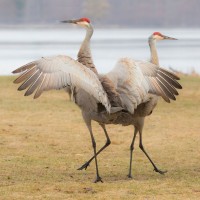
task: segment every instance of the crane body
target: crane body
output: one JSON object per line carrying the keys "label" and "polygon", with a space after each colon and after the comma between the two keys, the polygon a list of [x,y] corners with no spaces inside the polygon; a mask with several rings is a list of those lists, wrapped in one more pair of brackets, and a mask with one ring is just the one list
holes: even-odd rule
{"label": "crane body", "polygon": [[[142,134],[144,123],[145,117],[150,115],[153,111],[157,104],[159,99],[159,96],[151,94],[148,94],[149,100],[150,101],[145,102],[142,107],[140,106],[136,109],[143,113],[143,116],[140,117],[135,119],[135,124],[136,122],[137,126],[135,126],[135,130],[131,145],[130,146],[130,164],[128,176],[130,178],[132,178],[132,155],[134,148],[134,144],[137,133],[139,132],[140,136],[140,139],[139,146],[141,149],[145,154],[153,166],[155,171],[161,174],[163,174],[167,172],[166,170],[164,171],[158,169],[145,150],[143,145],[142,142]],[[151,55],[150,62],[158,66],[159,66],[159,60],[156,46],[156,42],[160,40],[166,40],[164,39],[173,40],[177,40],[174,38],[163,35],[162,34],[158,32],[154,32],[149,38],[148,41]],[[173,101],[174,100],[176,100],[174,96],[174,95],[178,95],[178,93],[172,86],[171,89],[174,92],[171,92]],[[181,88],[180,86],[179,89]]]}

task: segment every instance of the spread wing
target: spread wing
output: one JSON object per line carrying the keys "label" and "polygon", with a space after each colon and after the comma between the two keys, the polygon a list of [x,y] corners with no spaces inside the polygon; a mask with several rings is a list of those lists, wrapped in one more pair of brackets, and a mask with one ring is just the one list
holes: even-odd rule
{"label": "spread wing", "polygon": [[27,89],[25,96],[30,95],[35,92],[34,98],[38,98],[42,93],[44,91],[55,89],[61,89],[67,87],[72,89],[76,87],[80,88],[86,91],[90,95],[94,97],[97,101],[102,103],[106,108],[109,113],[110,109],[110,103],[108,99],[107,95],[102,86],[96,74],[86,67],[80,63],[69,57],[65,56],[57,56],[53,57],[49,57],[34,61],[23,66],[13,71],[13,73],[18,73],[23,72],[13,83],[19,83],[23,82],[17,90],[22,90]]}
{"label": "spread wing", "polygon": [[162,97],[166,102],[170,102],[170,98],[172,100],[176,100],[175,95],[178,95],[178,93],[176,89],[182,89],[182,86],[176,81],[181,79],[178,76],[171,72],[165,69],[153,64],[149,62],[141,61],[136,61],[136,62],[139,66],[144,76],[150,87],[149,88],[149,93],[156,94]]}
{"label": "spread wing", "polygon": [[119,60],[113,70],[106,75],[112,80],[115,85],[116,89],[121,96],[122,101],[124,108],[128,110],[129,112],[133,113],[135,108],[140,104],[148,100],[148,93],[154,94],[162,97],[166,102],[170,102],[170,99],[176,100],[175,95],[179,95],[176,89],[182,89],[181,85],[176,81],[180,79],[176,75],[170,72],[151,63],[143,61],[137,61],[132,59],[126,58],[122,58],[124,59]]}

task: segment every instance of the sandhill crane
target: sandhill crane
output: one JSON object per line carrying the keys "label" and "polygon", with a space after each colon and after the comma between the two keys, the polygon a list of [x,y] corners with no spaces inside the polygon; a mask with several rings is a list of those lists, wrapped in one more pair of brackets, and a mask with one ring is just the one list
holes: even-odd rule
{"label": "sandhill crane", "polygon": [[[24,83],[17,89],[20,90],[27,89],[25,96],[30,95],[35,92],[34,98],[37,98],[45,91],[53,89],[59,89],[67,87],[71,90],[74,101],[81,109],[83,118],[90,133],[94,152],[94,156],[96,168],[96,177],[95,182],[102,181],[99,172],[97,160],[97,154],[101,152],[102,148],[97,152],[96,149],[96,143],[93,135],[91,123],[92,120],[97,121],[103,128],[107,139],[107,143],[111,143],[105,128],[105,124],[121,124],[125,126],[130,125],[136,126],[135,121],[136,117],[141,117],[140,110],[136,108],[142,107],[145,102],[149,101],[148,93],[151,93],[162,97],[165,101],[170,102],[171,94],[175,93],[171,89],[172,85],[176,88],[181,88],[180,84],[176,80],[177,76],[166,70],[148,62],[138,61],[126,58],[120,59],[117,63],[113,70],[104,76],[99,76],[94,68],[88,68],[87,63],[83,64],[67,56],[60,55],[40,59],[27,64],[13,71],[13,73],[22,73],[13,83]],[[109,80],[107,84],[111,81],[114,88],[120,96],[121,103],[123,107],[122,111],[111,113],[110,111],[112,110],[109,96],[102,85],[102,77]],[[92,26],[88,18],[82,18],[78,20],[73,20],[75,24],[85,27],[87,31],[86,36],[84,41],[88,42],[91,39],[88,35],[88,31]]]}
{"label": "sandhill crane", "polygon": [[[134,122],[133,124],[135,128],[135,130],[131,145],[130,146],[130,163],[128,177],[132,179],[132,155],[134,148],[134,144],[136,136],[139,130],[140,136],[140,141],[139,146],[144,153],[152,164],[154,168],[154,171],[159,173],[162,174],[166,173],[168,171],[163,171],[158,169],[145,150],[143,145],[142,142],[142,132],[144,124],[144,120],[146,116],[150,115],[157,104],[158,99],[158,95],[148,94],[147,96],[148,100],[144,103],[141,104],[135,109],[133,117],[134,118]],[[151,63],[155,64],[159,66],[159,62],[156,47],[156,41],[168,39],[169,40],[177,40],[174,38],[163,35],[162,34],[158,32],[154,32],[149,38],[149,43],[151,55]],[[179,94],[175,88],[181,89],[181,85],[179,84],[175,81],[172,85],[168,85],[169,89],[164,92],[167,92],[169,96],[172,100],[176,100],[174,96]],[[178,79],[180,78],[170,72],[164,70],[167,76],[169,76],[168,78],[169,82],[171,77],[172,78],[176,80],[180,80]],[[94,158],[94,156],[90,159],[79,168],[79,170],[86,169]],[[110,80],[116,81],[117,80],[113,80],[113,71],[112,71],[106,75]],[[130,60],[124,59],[128,62],[124,64],[127,68]],[[104,148],[108,146],[105,145],[97,154],[101,152]],[[117,91],[121,89],[120,87],[123,87],[123,85],[117,87]],[[169,102],[169,99],[164,99],[168,102]],[[148,62],[144,64],[148,65]],[[116,78],[115,76],[114,79]]]}
{"label": "sandhill crane", "polygon": [[[106,76],[102,76],[101,74],[98,74],[96,67],[93,61],[91,52],[90,47],[90,40],[93,34],[93,27],[90,23],[90,20],[87,18],[80,18],[82,19],[74,20],[65,20],[60,22],[65,23],[70,23],[79,25],[84,28],[86,29],[86,34],[84,39],[82,43],[79,51],[77,57],[78,62],[79,62],[94,72],[98,77],[103,87],[107,94],[112,106],[112,112],[114,112],[118,110],[121,110],[121,101],[119,95],[116,91],[113,84]],[[68,91],[70,94],[70,90],[68,87]],[[81,22],[81,23],[79,22],[80,20]]]}
{"label": "sandhill crane", "polygon": [[[141,149],[145,154],[153,166],[154,167],[154,171],[159,173],[162,174],[166,173],[168,171],[163,171],[158,169],[145,150],[143,145],[142,142],[142,132],[144,124],[144,118],[152,113],[157,104],[158,98],[158,96],[157,95],[149,94],[149,101],[145,102],[142,107],[137,109],[141,110],[142,111],[144,116],[140,118],[136,118],[136,120],[138,125],[139,126],[135,127],[135,130],[132,142],[130,148],[130,164],[128,177],[131,178],[132,178],[132,155],[134,148],[134,144],[136,136],[139,130],[140,138],[139,146]],[[159,61],[156,46],[156,42],[162,40],[167,40],[165,39],[172,40],[177,40],[177,39],[170,37],[164,35],[159,32],[154,32],[149,38],[148,40],[150,49],[151,57],[150,62],[158,66],[159,66]],[[174,100],[176,100],[174,96],[174,95],[178,95],[178,93],[174,88],[172,84],[171,91],[171,98]],[[181,86],[178,85],[177,86],[180,90]],[[173,77],[177,79],[179,78],[177,77]]]}

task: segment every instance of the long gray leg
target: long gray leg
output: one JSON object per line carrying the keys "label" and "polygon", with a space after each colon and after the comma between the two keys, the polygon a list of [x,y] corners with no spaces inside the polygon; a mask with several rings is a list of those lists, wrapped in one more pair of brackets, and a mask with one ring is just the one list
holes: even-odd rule
{"label": "long gray leg", "polygon": [[[96,154],[96,156],[108,146],[112,143],[111,142],[107,132],[104,124],[100,124],[100,125],[103,129],[107,140],[105,144]],[[85,163],[79,168],[76,170],[81,170],[85,169],[86,170],[90,163],[95,157],[94,155],[93,157],[92,157]]]}
{"label": "long gray leg", "polygon": [[93,134],[91,124],[91,120],[87,120],[87,122],[85,119],[86,123],[86,124],[89,130],[91,137],[92,144],[94,152],[95,163],[96,167],[96,180],[94,182],[96,183],[100,181],[101,182],[103,182],[100,176],[99,175],[98,165],[97,158],[96,148],[96,144]]}
{"label": "long gray leg", "polygon": [[142,142],[142,131],[139,131],[140,140],[139,141],[139,146],[140,148],[144,153],[149,160],[153,166],[154,167],[154,171],[159,173],[162,174],[166,173],[168,171],[163,171],[159,170],[149,156],[145,150],[143,145]]}
{"label": "long gray leg", "polygon": [[134,144],[135,140],[138,130],[135,126],[135,128],[134,135],[132,141],[132,142],[130,146],[130,161],[129,172],[128,177],[131,178],[132,178],[132,156],[134,148]]}

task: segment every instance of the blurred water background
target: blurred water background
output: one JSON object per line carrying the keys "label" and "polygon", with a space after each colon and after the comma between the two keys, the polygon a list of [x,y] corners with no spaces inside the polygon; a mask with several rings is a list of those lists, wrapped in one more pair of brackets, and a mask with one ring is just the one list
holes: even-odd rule
{"label": "blurred water background", "polygon": [[[200,74],[200,29],[162,29],[156,30],[152,28],[150,29],[95,29],[95,31],[91,43],[91,48],[94,60],[95,63],[99,72],[105,73],[112,69],[112,68],[120,57],[130,57],[135,59],[148,60],[150,55],[149,54],[148,37],[155,31],[159,31],[166,35],[177,38],[179,40],[167,40],[158,42],[157,46],[160,60],[160,64],[166,68],[170,67],[176,70],[186,73],[190,73],[194,70]],[[80,47],[80,45],[85,35],[85,30],[72,27],[62,28],[30,29],[23,28],[11,29],[0,29],[0,75],[10,75],[12,70],[26,63],[46,56],[59,55],[67,55],[76,59],[77,53]]]}

